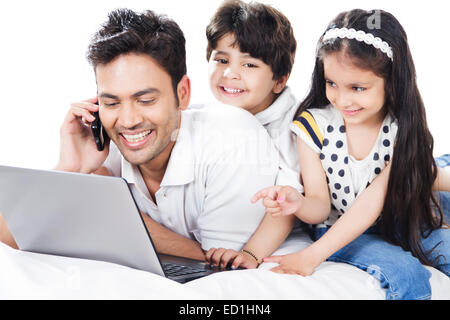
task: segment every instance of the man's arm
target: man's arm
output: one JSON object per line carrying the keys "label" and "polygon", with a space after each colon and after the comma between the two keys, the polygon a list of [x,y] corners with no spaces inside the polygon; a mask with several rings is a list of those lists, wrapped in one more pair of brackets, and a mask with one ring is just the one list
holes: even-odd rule
{"label": "man's arm", "polygon": [[15,249],[18,249],[18,247],[12,235],[9,230],[8,226],[7,226],[1,213],[0,211],[0,241]]}
{"label": "man's arm", "polygon": [[206,259],[199,243],[194,240],[189,239],[174,232],[158,223],[145,214],[140,213],[148,230],[152,237],[155,246],[158,253],[167,254],[184,257],[197,260],[203,260]]}

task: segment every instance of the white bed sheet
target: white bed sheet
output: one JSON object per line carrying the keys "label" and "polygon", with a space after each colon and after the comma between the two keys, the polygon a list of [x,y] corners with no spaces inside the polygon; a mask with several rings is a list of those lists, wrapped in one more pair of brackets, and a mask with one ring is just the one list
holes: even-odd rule
{"label": "white bed sheet", "polygon": [[[325,262],[309,277],[277,274],[268,270],[276,264],[263,263],[258,270],[241,270],[218,273],[192,281],[183,285],[156,275],[111,263],[25,252],[13,249],[0,242],[0,299],[173,299],[203,299],[207,300],[218,299],[265,299],[270,300],[287,299],[384,299],[385,292],[374,278],[361,270],[346,264]],[[450,299],[450,279],[438,270],[427,267],[431,271],[432,299]],[[303,234],[293,234],[275,254],[283,254],[299,250],[310,244],[309,238]]]}

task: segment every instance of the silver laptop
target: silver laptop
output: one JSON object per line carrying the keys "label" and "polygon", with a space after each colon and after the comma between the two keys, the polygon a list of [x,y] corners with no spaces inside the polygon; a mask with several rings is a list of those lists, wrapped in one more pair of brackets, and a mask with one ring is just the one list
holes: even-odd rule
{"label": "silver laptop", "polygon": [[26,251],[111,262],[154,273],[182,283],[219,271],[211,268],[204,262],[166,255],[158,255],[126,181],[122,178],[83,174],[0,166],[0,210],[19,248]]}

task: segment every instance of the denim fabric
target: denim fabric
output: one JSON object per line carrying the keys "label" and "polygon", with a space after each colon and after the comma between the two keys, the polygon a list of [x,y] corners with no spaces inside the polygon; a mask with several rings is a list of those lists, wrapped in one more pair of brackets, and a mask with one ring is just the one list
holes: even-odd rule
{"label": "denim fabric", "polygon": [[[444,221],[449,224],[450,224],[450,192],[441,192],[439,193],[440,203],[441,207],[444,214]],[[434,159],[435,160],[437,165],[442,168],[449,166],[450,166],[450,154],[446,154]]]}
{"label": "denim fabric", "polygon": [[[386,300],[423,300],[431,298],[431,288],[429,280],[431,274],[409,251],[404,251],[401,247],[392,245],[383,240],[379,235],[375,234],[374,230],[370,229],[352,242],[332,255],[328,260],[329,261],[348,263],[361,269],[367,272],[379,280],[382,288],[386,288]],[[428,250],[441,241],[442,241],[432,253],[432,258],[436,258],[440,254],[440,256],[436,267],[449,276],[450,248],[450,229],[440,229],[432,232],[430,236],[423,240],[424,249]],[[325,234],[328,228],[316,228],[314,238],[315,241]]]}
{"label": "denim fabric", "polygon": [[435,247],[435,248],[431,253],[430,257],[432,260],[437,259],[434,266],[449,277],[450,277],[450,229],[445,229],[443,228],[435,230],[426,238],[422,239],[422,243],[425,250],[430,250]]}
{"label": "denim fabric", "polygon": [[446,154],[434,159],[436,160],[435,161],[437,165],[437,166],[443,168],[450,165],[450,154]]}
{"label": "denim fabric", "polygon": [[450,224],[450,192],[439,192],[438,197],[439,198],[437,198],[440,203],[441,208],[444,215],[444,221],[448,224]]}

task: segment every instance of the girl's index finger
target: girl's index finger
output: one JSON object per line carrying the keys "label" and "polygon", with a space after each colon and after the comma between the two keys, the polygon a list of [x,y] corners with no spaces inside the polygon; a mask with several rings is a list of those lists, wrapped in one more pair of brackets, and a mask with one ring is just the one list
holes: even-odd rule
{"label": "girl's index finger", "polygon": [[264,197],[263,201],[263,205],[267,208],[279,208],[280,206],[278,201],[271,199],[273,198],[268,197]]}
{"label": "girl's index finger", "polygon": [[268,198],[274,199],[281,187],[279,186],[271,186],[261,190],[254,195],[251,200],[253,204],[254,203],[257,202],[259,199],[264,198]]}
{"label": "girl's index finger", "polygon": [[259,191],[252,197],[251,201],[252,203],[256,203],[259,200],[266,197],[267,195],[267,189],[264,189]]}

